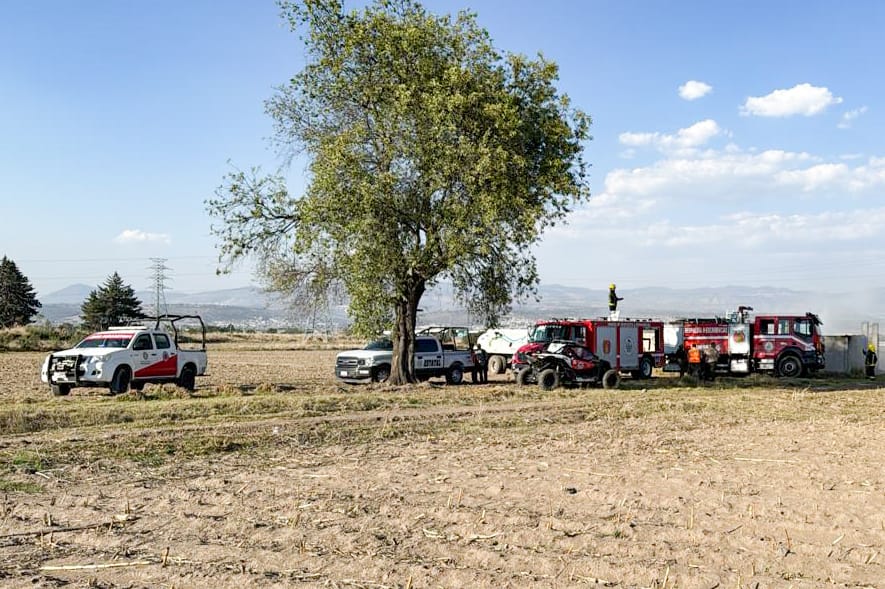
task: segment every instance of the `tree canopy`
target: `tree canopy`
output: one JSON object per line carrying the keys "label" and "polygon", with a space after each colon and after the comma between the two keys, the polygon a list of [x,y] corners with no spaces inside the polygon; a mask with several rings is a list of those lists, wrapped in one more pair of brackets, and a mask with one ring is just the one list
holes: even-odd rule
{"label": "tree canopy", "polygon": [[470,310],[493,324],[515,298],[533,293],[538,274],[531,248],[547,228],[564,220],[574,204],[589,197],[582,143],[589,138],[590,119],[557,90],[558,67],[548,60],[498,52],[473,13],[439,16],[428,13],[418,2],[379,0],[360,10],[345,11],[341,0],[306,0],[281,3],[283,15],[307,47],[307,65],[269,99],[265,106],[275,125],[275,144],[282,155],[292,158],[303,154],[309,163],[305,194],[291,196],[282,173],[265,175],[258,169],[230,173],[206,207],[221,222],[212,229],[220,241],[220,258],[224,268],[246,256],[254,256],[272,289],[316,298],[339,286],[346,292],[355,330],[366,335],[392,326],[395,353],[391,379],[395,383],[415,380],[411,362],[417,313],[423,292],[442,279],[450,280]]}
{"label": "tree canopy", "polygon": [[125,325],[127,321],[143,318],[142,303],[136,296],[132,287],[124,284],[122,279],[116,271],[102,285],[91,291],[86,300],[81,306],[81,319],[84,325],[91,329],[102,329],[114,325]]}
{"label": "tree canopy", "polygon": [[5,328],[29,324],[42,305],[38,300],[31,284],[18,268],[15,262],[4,256],[0,261],[0,327]]}

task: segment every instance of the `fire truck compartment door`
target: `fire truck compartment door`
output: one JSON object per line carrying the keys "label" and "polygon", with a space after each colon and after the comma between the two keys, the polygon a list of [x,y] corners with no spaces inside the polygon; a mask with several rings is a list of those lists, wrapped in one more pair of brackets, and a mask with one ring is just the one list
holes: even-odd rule
{"label": "fire truck compartment door", "polygon": [[638,368],[639,362],[639,336],[638,327],[620,327],[620,369],[634,369]]}
{"label": "fire truck compartment door", "polygon": [[749,324],[743,323],[738,324],[730,324],[728,331],[728,353],[731,355],[749,355],[750,351],[751,336],[749,329]]}
{"label": "fire truck compartment door", "polygon": [[612,367],[617,368],[618,364],[617,357],[618,353],[617,342],[617,333],[615,327],[605,326],[600,326],[595,329],[596,342],[595,353],[600,359],[605,360],[610,363]]}

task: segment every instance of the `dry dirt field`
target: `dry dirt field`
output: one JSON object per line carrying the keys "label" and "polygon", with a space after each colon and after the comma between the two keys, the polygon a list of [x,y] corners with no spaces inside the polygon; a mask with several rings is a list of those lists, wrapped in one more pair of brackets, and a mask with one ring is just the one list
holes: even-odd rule
{"label": "dry dirt field", "polygon": [[535,387],[518,388],[502,377],[486,386],[340,386],[332,378],[333,352],[241,345],[210,349],[210,375],[200,380],[194,396],[169,385],[113,398],[98,389],[79,389],[67,398],[51,398],[37,376],[43,353],[0,353],[0,587],[244,588],[251,587],[415,588],[432,587],[581,587],[745,589],[780,587],[885,587],[885,398],[878,382],[818,379],[791,382],[760,379],[696,386],[667,377],[624,383],[621,391],[571,390],[542,395]]}

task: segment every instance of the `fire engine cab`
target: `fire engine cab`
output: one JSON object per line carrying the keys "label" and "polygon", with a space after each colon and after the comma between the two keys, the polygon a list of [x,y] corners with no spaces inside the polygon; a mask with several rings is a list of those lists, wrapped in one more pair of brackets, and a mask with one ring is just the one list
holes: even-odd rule
{"label": "fire engine cab", "polygon": [[529,363],[528,354],[540,352],[551,342],[571,341],[585,346],[600,359],[609,363],[612,369],[622,372],[628,372],[635,378],[650,378],[655,367],[661,368],[664,364],[664,325],[662,321],[650,320],[613,320],[599,318],[595,319],[555,319],[538,321],[530,331],[528,343],[518,348],[514,354],[511,363],[514,376]]}
{"label": "fire engine cab", "polygon": [[796,377],[824,368],[824,346],[820,328],[821,322],[817,315],[808,312],[804,315],[776,314],[750,316],[751,307],[742,306],[725,317],[682,319],[665,325],[665,345],[667,362],[663,370],[686,372],[689,362],[706,362],[713,374],[746,374],[757,371],[774,373],[779,376]]}

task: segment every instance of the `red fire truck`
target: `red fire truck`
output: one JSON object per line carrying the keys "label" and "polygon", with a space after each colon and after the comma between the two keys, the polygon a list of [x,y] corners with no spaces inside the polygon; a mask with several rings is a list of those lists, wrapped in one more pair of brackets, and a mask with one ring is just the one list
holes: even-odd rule
{"label": "red fire truck", "polygon": [[690,369],[689,360],[704,363],[711,374],[747,374],[753,372],[770,372],[779,376],[796,377],[824,368],[824,346],[820,328],[821,322],[817,315],[773,314],[750,316],[751,307],[742,306],[725,317],[684,319],[669,323],[665,327],[666,371],[685,371]]}
{"label": "red fire truck", "polygon": [[628,372],[635,378],[650,378],[654,368],[664,366],[664,325],[662,321],[652,320],[614,320],[598,318],[594,319],[554,319],[538,321],[529,335],[529,341],[515,352],[511,362],[514,376],[518,375],[521,369],[528,366],[527,354],[541,351],[550,341],[572,341],[587,346],[598,358],[608,361],[612,368],[622,372]]}

